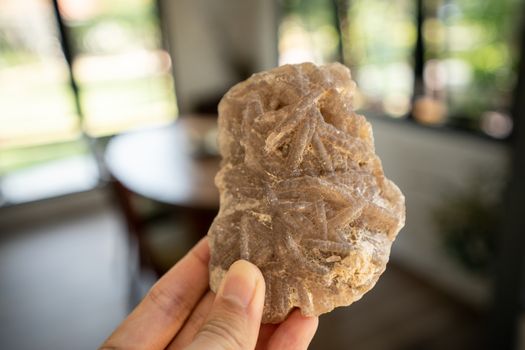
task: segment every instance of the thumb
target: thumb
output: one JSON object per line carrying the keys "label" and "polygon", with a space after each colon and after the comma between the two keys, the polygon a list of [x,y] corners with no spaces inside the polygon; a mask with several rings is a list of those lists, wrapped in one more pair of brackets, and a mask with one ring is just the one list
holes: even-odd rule
{"label": "thumb", "polygon": [[205,323],[196,335],[193,342],[187,349],[194,350],[208,349],[213,350],[243,350],[254,349],[257,341],[264,303],[265,285],[262,274],[256,266],[244,260],[239,260],[232,265],[222,281],[212,308]]}

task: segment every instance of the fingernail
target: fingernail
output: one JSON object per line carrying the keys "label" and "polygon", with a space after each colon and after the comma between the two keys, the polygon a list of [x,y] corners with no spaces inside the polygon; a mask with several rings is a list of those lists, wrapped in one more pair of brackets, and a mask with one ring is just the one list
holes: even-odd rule
{"label": "fingernail", "polygon": [[241,260],[232,264],[226,275],[223,283],[223,287],[220,293],[221,297],[229,300],[244,308],[246,308],[250,303],[253,297],[257,283],[257,271],[254,271],[254,266],[245,261]]}

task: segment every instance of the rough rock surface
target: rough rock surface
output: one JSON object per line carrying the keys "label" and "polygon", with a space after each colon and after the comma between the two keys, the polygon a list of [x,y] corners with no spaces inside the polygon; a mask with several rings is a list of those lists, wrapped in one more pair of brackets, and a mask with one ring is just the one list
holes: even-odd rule
{"label": "rough rock surface", "polygon": [[223,161],[215,182],[221,193],[220,211],[208,233],[211,247],[210,282],[212,290],[216,291],[226,271],[234,261],[241,258],[251,261],[261,269],[267,285],[263,323],[281,323],[295,306],[305,315],[320,315],[340,306],[351,304],[372,288],[385,268],[393,240],[404,224],[405,216],[404,196],[396,186],[384,176],[380,160],[375,154],[371,127],[364,117],[353,112],[351,101],[355,86],[347,67],[337,63],[321,66],[305,63],[297,65],[287,65],[257,74],[234,86],[223,98],[219,106],[219,146]]}

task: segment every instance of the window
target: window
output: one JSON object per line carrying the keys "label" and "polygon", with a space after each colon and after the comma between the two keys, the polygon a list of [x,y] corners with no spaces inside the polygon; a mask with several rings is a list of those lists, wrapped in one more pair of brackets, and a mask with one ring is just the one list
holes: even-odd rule
{"label": "window", "polygon": [[443,125],[485,134],[495,138],[506,138],[513,127],[509,114],[517,59],[517,36],[522,17],[520,0],[428,0],[398,0],[337,0],[284,0],[283,5],[283,17],[281,21],[279,43],[280,63],[293,63],[307,61],[322,63],[339,59],[338,49],[345,64],[350,67],[358,88],[354,103],[355,107],[368,113],[397,118],[410,118],[425,125]]}
{"label": "window", "polygon": [[339,58],[340,39],[337,25],[337,13],[332,5],[332,1],[320,0],[299,0],[293,1],[290,0],[286,1],[282,1],[282,10],[283,14],[279,28],[279,64],[294,63],[309,61],[317,63],[323,63],[338,60]]}
{"label": "window", "polygon": [[508,136],[512,127],[509,111],[514,85],[515,70],[518,58],[517,42],[521,20],[521,1],[515,0],[485,1],[471,0],[456,0],[452,1],[435,1],[427,3],[426,11],[427,15],[423,24],[423,36],[427,48],[424,75],[424,84],[428,95],[446,105],[446,123],[456,127],[473,130],[480,130],[494,137],[501,138]]}
{"label": "window", "polygon": [[355,103],[356,109],[362,109],[379,114],[384,114],[396,118],[405,116],[410,112],[414,81],[413,49],[416,42],[415,8],[413,0],[386,1],[382,0],[357,0],[351,1],[346,16],[345,25],[342,30],[347,39],[343,42],[345,62],[351,69],[359,88]]}
{"label": "window", "polygon": [[[91,188],[98,182],[98,167],[92,153],[92,138],[114,134],[133,128],[170,122],[175,118],[177,112],[172,78],[170,56],[163,50],[155,0],[105,1],[62,0],[57,2],[49,0],[2,0],[0,4],[0,201],[17,202]],[[64,48],[71,50],[71,60],[67,60]],[[61,34],[59,23],[63,23],[66,36]],[[55,10],[59,8],[60,18]]]}
{"label": "window", "polygon": [[79,121],[72,92],[69,85],[68,68],[61,51],[58,31],[55,24],[51,2],[39,0],[28,0],[20,1],[10,0],[0,3],[0,146],[4,152],[10,148],[39,144],[74,140],[78,137],[80,129]]}
{"label": "window", "polygon": [[82,1],[76,0],[59,0],[60,10],[71,36],[71,43],[76,55],[73,61],[73,72],[80,89],[80,100],[85,119],[84,124],[85,131],[92,136],[112,134],[123,130],[172,120],[176,112],[174,97],[170,58],[167,52],[162,49],[161,35],[156,14],[155,2],[151,0]]}

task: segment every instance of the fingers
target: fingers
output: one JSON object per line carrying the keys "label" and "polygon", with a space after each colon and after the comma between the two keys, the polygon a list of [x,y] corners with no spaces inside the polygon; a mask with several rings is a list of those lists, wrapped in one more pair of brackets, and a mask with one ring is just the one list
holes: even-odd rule
{"label": "fingers", "polygon": [[241,259],[232,265],[223,280],[210,313],[206,321],[195,337],[195,341],[186,349],[197,350],[241,350],[254,349],[257,339],[263,310],[265,287],[263,276],[256,266]]}
{"label": "fingers", "polygon": [[260,328],[259,335],[255,349],[256,350],[267,350],[268,348],[268,344],[272,336],[276,330],[278,328],[279,324],[262,324]]}
{"label": "fingers", "polygon": [[301,315],[300,311],[296,308],[290,315],[277,329],[269,340],[267,350],[306,350],[314,336],[318,326],[318,317],[306,317]]}
{"label": "fingers", "polygon": [[172,341],[166,350],[171,350],[182,349],[190,344],[193,340],[198,331],[204,323],[212,307],[215,295],[212,291],[208,291],[205,295],[201,300],[198,305],[195,309],[182,328]]}
{"label": "fingers", "polygon": [[103,344],[101,348],[118,348],[163,349],[167,346],[173,337],[180,328],[205,291],[208,287],[208,272],[209,250],[208,243],[205,237],[191,251],[156,283],[143,300],[127,318]]}

